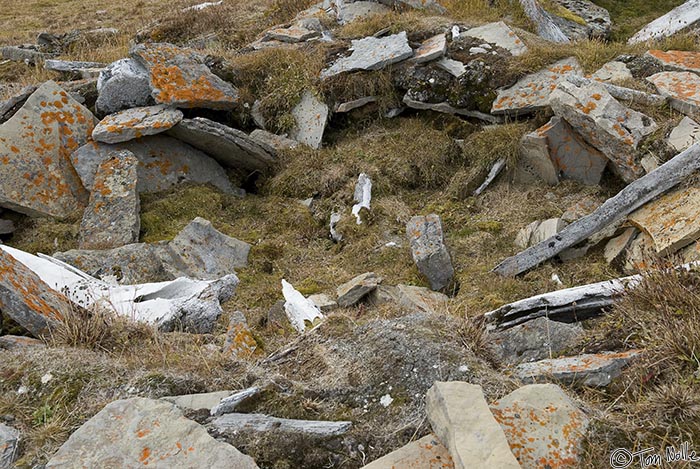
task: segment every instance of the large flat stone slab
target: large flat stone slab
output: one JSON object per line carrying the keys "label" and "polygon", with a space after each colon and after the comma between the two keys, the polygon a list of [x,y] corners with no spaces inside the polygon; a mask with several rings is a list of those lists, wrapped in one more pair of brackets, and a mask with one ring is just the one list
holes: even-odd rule
{"label": "large flat stone slab", "polygon": [[140,199],[136,189],[138,160],[132,153],[123,150],[114,153],[108,159],[101,163],[98,169],[88,205],[84,213],[80,226],[79,249],[109,249],[133,243],[138,241],[140,226]]}
{"label": "large flat stone slab", "polygon": [[661,95],[669,98],[671,107],[684,114],[691,115],[700,112],[700,76],[691,72],[660,72],[647,78],[647,80],[653,84]]}
{"label": "large flat stone slab", "polygon": [[391,64],[399,62],[409,58],[413,55],[413,51],[408,43],[408,39],[405,31],[400,33],[380,38],[370,37],[358,40],[353,40],[350,49],[351,53],[348,57],[343,57],[339,59],[321,73],[321,78],[327,78],[342,73],[360,70],[380,70]]}
{"label": "large flat stone slab", "polygon": [[170,402],[141,398],[113,401],[72,434],[46,465],[47,469],[54,469],[70,467],[151,467],[156,468],[193,467],[254,469],[258,467],[251,458],[239,452],[235,447],[216,440],[208,434],[204,427],[184,417],[181,410]]}
{"label": "large flat stone slab", "polygon": [[300,103],[293,108],[292,115],[295,118],[296,124],[290,132],[290,137],[300,143],[307,145],[312,148],[317,149],[321,147],[323,136],[328,118],[329,113],[329,109],[327,105],[319,100],[312,92],[307,90],[303,94]]}
{"label": "large flat stone slab", "polygon": [[566,384],[570,384],[595,387],[604,387],[610,384],[632,360],[639,356],[641,352],[637,350],[622,352],[605,352],[597,354],[586,354],[577,356],[554,359],[547,359],[536,362],[519,364],[515,369],[515,375],[527,384],[554,380]]}
{"label": "large flat stone slab", "polygon": [[448,286],[454,277],[454,270],[448,250],[444,243],[444,237],[440,217],[434,213],[429,215],[412,217],[406,225],[406,232],[411,248],[413,259],[418,269],[428,280],[433,290],[440,290]]}
{"label": "large flat stone slab", "polygon": [[582,445],[590,422],[588,418],[558,385],[551,384],[534,384],[519,388],[490,406],[495,418],[501,425],[509,442],[512,451],[523,469],[554,468],[581,468]]}
{"label": "large flat stone slab", "polygon": [[97,85],[98,97],[96,104],[96,112],[103,114],[110,114],[125,109],[149,105],[152,101],[148,70],[133,59],[127,58],[116,61],[111,64],[99,74]]}
{"label": "large flat stone slab", "polygon": [[362,467],[362,469],[452,469],[455,467],[449,452],[434,434],[430,434],[382,457]]}
{"label": "large flat stone slab", "polygon": [[582,69],[576,58],[570,57],[559,61],[540,71],[526,76],[521,79],[512,87],[499,91],[498,95],[492,106],[491,113],[496,115],[503,114],[514,115],[531,113],[549,106],[550,96],[559,83],[566,81],[567,75],[582,75]]}
{"label": "large flat stone slab", "polygon": [[70,154],[86,143],[92,131],[95,119],[91,112],[76,101],[55,83],[49,80],[39,87],[10,119],[0,126],[0,205],[31,216],[44,216],[65,217],[84,207],[87,202],[87,195],[71,164]]}
{"label": "large flat stone slab", "polygon": [[171,44],[163,43],[136,44],[130,51],[130,56],[148,70],[151,94],[156,103],[172,105],[176,107],[187,108],[203,108],[221,110],[226,110],[234,108],[238,101],[238,92],[232,85],[213,74],[203,62],[202,58],[192,50],[180,48]]}
{"label": "large flat stone slab", "polygon": [[524,43],[510,27],[505,23],[500,21],[469,29],[460,35],[464,35],[477,38],[507,50],[514,56],[518,56],[527,52],[528,48]]}
{"label": "large flat stone slab", "polygon": [[700,52],[671,50],[667,51],[657,50],[649,50],[646,55],[656,60],[663,66],[664,70],[671,71],[685,71],[697,73],[700,73]]}
{"label": "large flat stone slab", "polygon": [[68,299],[60,293],[54,290],[37,276],[34,272],[11,255],[0,249],[0,310],[35,336],[39,337],[48,333],[52,327],[55,327],[65,314],[73,307]]}
{"label": "large flat stone slab", "polygon": [[165,131],[172,127],[182,120],[183,116],[182,112],[164,105],[134,108],[115,113],[107,116],[94,127],[92,134],[93,140],[104,143],[118,143],[150,135],[154,135]]}
{"label": "large flat stone slab", "polygon": [[433,430],[439,439],[449,450],[456,469],[482,468],[521,468],[511,451],[503,431],[489,409],[480,386],[462,382],[435,382],[426,395],[426,412]]}
{"label": "large flat stone slab", "polygon": [[675,189],[661,196],[657,199],[645,205],[628,216],[630,222],[650,235],[653,240],[657,254],[661,256],[674,253],[684,247],[700,238],[700,188],[690,186]]}
{"label": "large flat stone slab", "polygon": [[426,63],[444,56],[447,49],[447,40],[445,34],[439,34],[424,41],[416,51],[413,60],[417,63]]}
{"label": "large flat stone slab", "polygon": [[600,151],[611,161],[614,170],[628,183],[633,181],[645,174],[644,168],[637,159],[637,149],[642,140],[656,130],[658,126],[650,117],[626,107],[611,96],[602,84],[590,80],[580,86],[567,82],[560,83],[551,95],[550,104],[555,114],[567,121],[586,142]]}
{"label": "large flat stone slab", "polygon": [[700,124],[699,124],[690,118],[686,116],[681,121],[671,132],[667,140],[668,143],[679,153],[685,150],[694,144],[700,141]]}
{"label": "large flat stone slab", "polygon": [[591,75],[590,79],[602,82],[620,82],[633,79],[633,76],[626,63],[618,61],[612,61],[605,64],[598,70]]}
{"label": "large flat stone slab", "polygon": [[659,39],[670,36],[676,33],[692,26],[700,22],[700,0],[689,0],[675,8],[666,14],[653,21],[643,28],[628,40],[629,45],[647,41],[653,39]]}
{"label": "large flat stone slab", "polygon": [[268,169],[275,161],[274,150],[249,137],[246,133],[205,118],[198,117],[191,119],[184,119],[166,133],[208,154],[224,166],[242,169],[251,171]]}
{"label": "large flat stone slab", "polygon": [[383,279],[372,271],[358,276],[343,284],[337,288],[337,302],[340,307],[349,307],[354,305],[377,288]]}
{"label": "large flat stone slab", "polygon": [[148,193],[164,191],[178,184],[186,182],[203,183],[210,183],[224,192],[231,193],[235,192],[223,168],[211,157],[179,140],[169,136],[159,134],[116,144],[107,144],[92,142],[82,146],[69,157],[85,188],[92,190],[96,172],[100,164],[114,151],[127,150],[134,154],[139,161],[137,190],[141,193]]}

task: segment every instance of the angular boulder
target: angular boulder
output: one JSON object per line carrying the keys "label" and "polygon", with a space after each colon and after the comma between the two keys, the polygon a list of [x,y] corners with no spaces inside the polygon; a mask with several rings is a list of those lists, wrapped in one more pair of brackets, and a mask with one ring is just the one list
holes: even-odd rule
{"label": "angular boulder", "polygon": [[393,304],[403,312],[411,313],[420,312],[431,314],[439,314],[446,310],[449,299],[446,295],[423,287],[398,284],[400,285],[392,286],[379,285],[376,290],[370,293],[369,300],[371,304],[377,306],[385,304]]}
{"label": "angular boulder", "polygon": [[362,467],[362,469],[397,469],[401,468],[410,469],[452,469],[455,467],[449,452],[434,434],[430,434],[382,457]]}
{"label": "angular boulder", "polygon": [[100,72],[97,84],[98,97],[96,104],[96,111],[102,115],[114,113],[126,109],[147,105],[152,102],[148,71],[135,60],[127,58],[112,63],[104,70]]}
{"label": "angular boulder", "polygon": [[419,63],[425,63],[439,58],[443,56],[447,49],[447,40],[445,34],[439,34],[424,41],[416,51],[412,61]]}
{"label": "angular boulder", "polygon": [[685,150],[695,143],[700,142],[700,124],[699,124],[690,118],[686,116],[681,121],[671,132],[667,140],[668,144],[672,147],[679,153]]}
{"label": "angular boulder", "polygon": [[49,333],[51,328],[55,327],[65,314],[74,307],[66,297],[49,286],[33,271],[4,250],[0,249],[0,310],[36,337],[40,337]]}
{"label": "angular boulder", "polygon": [[322,34],[318,31],[310,29],[298,24],[295,24],[285,28],[275,28],[267,31],[264,36],[264,40],[271,40],[280,41],[286,43],[298,43],[307,41],[313,38],[318,37]]}
{"label": "angular boulder", "polygon": [[568,75],[582,75],[582,68],[575,58],[571,57],[563,59],[540,71],[523,77],[514,86],[499,91],[498,95],[492,105],[491,113],[497,115],[522,115],[531,113],[549,106],[550,96],[559,83],[565,82]]}
{"label": "angular boulder", "polygon": [[0,126],[0,205],[32,216],[65,217],[85,206],[87,195],[71,164],[70,155],[88,140],[94,125],[94,116],[54,82],[48,81],[39,87],[10,119]]}
{"label": "angular boulder", "polygon": [[196,148],[208,154],[225,167],[237,168],[251,171],[268,169],[275,161],[274,150],[258,140],[253,139],[243,132],[205,118],[198,117],[191,119],[185,119],[166,132],[171,136]]}
{"label": "angular boulder", "polygon": [[227,110],[232,109],[238,104],[238,92],[232,85],[213,74],[203,62],[202,58],[192,50],[180,48],[171,44],[163,43],[136,44],[130,51],[130,56],[142,66],[148,70],[151,94],[156,103],[170,105],[183,108],[203,108],[219,110]]}
{"label": "angular boulder", "polygon": [[633,79],[633,75],[625,62],[617,61],[612,61],[605,64],[598,70],[589,77],[595,81],[606,82],[619,82]]}
{"label": "angular boulder", "polygon": [[669,99],[671,107],[684,114],[690,115],[694,115],[700,112],[700,76],[691,72],[660,72],[648,77],[647,80],[655,86],[659,94]]}
{"label": "angular boulder", "polygon": [[637,149],[642,140],[656,130],[658,126],[650,117],[626,107],[612,97],[602,85],[592,81],[580,86],[567,82],[560,83],[551,95],[550,103],[554,113],[568,122],[584,140],[604,154],[612,163],[613,168],[628,184],[645,174],[642,166],[637,160]]}
{"label": "angular boulder", "polygon": [[570,324],[550,320],[544,316],[503,331],[489,333],[489,348],[496,359],[505,364],[515,364],[540,360],[556,355],[575,345],[578,339],[582,338],[584,331],[579,323]]}
{"label": "angular boulder", "polygon": [[13,467],[13,463],[16,459],[19,447],[20,432],[14,428],[1,423],[0,424],[0,468],[7,469]]}
{"label": "angular boulder", "polygon": [[174,405],[164,401],[141,398],[113,401],[72,434],[46,465],[47,469],[71,467],[140,467],[145,466],[157,468],[188,467],[229,468],[252,469],[258,467],[252,459],[238,451],[235,447],[218,441],[209,435],[204,427],[184,417],[181,411]]}
{"label": "angular boulder", "polygon": [[241,311],[234,311],[231,316],[226,334],[225,342],[222,350],[225,355],[237,358],[242,358],[247,357],[253,354],[257,348],[257,344],[251,330],[248,325],[245,317]]}
{"label": "angular boulder", "polygon": [[649,50],[645,55],[655,60],[667,71],[684,71],[696,73],[700,73],[700,52],[692,51],[683,51],[671,50],[667,51],[659,50]]}
{"label": "angular boulder", "polygon": [[573,40],[592,38],[605,39],[610,35],[612,23],[609,12],[605,9],[588,0],[554,0],[555,7],[551,12],[555,24],[559,26],[566,36]]}
{"label": "angular boulder", "polygon": [[354,305],[375,289],[384,280],[373,272],[368,272],[356,277],[337,288],[337,302],[340,307],[349,307]]}
{"label": "angular boulder", "polygon": [[137,170],[138,160],[129,151],[117,151],[112,154],[109,159],[100,164],[98,169],[88,205],[84,213],[80,226],[79,249],[110,249],[133,243],[138,241],[140,226],[140,200],[136,189],[137,185]]}
{"label": "angular boulder", "polygon": [[165,131],[172,127],[182,120],[183,116],[182,112],[164,105],[134,108],[118,112],[107,116],[94,127],[92,134],[93,141],[105,143],[119,143],[149,135],[157,134]]}
{"label": "angular boulder", "polygon": [[510,27],[505,23],[500,21],[469,29],[460,35],[464,35],[477,38],[500,47],[509,51],[514,56],[518,56],[527,52],[528,48]]}
{"label": "angular boulder", "polygon": [[523,469],[552,468],[581,468],[582,444],[589,425],[589,419],[558,385],[550,384],[534,384],[519,388],[491,405],[491,411],[503,429],[512,451]]}
{"label": "angular boulder", "polygon": [[45,69],[65,74],[71,77],[77,77],[81,79],[95,78],[99,77],[100,73],[106,68],[107,64],[95,62],[72,61],[58,60],[47,60],[43,63]]}
{"label": "angular boulder", "polygon": [[400,33],[380,38],[372,37],[368,37],[358,40],[353,40],[350,49],[351,53],[348,57],[343,57],[334,62],[330,67],[322,71],[321,78],[327,78],[342,73],[360,70],[380,70],[391,64],[399,62],[409,58],[413,55],[413,51],[408,42],[408,39],[405,31]]}
{"label": "angular boulder", "polygon": [[249,137],[256,143],[264,148],[270,147],[277,152],[297,147],[298,146],[298,142],[284,136],[274,134],[270,132],[260,129],[255,129],[250,133]]}
{"label": "angular boulder", "polygon": [[161,192],[183,182],[209,183],[227,193],[235,192],[223,168],[214,160],[202,152],[172,137],[159,134],[116,144],[107,144],[91,142],[81,147],[71,155],[70,159],[83,184],[88,190],[92,190],[98,166],[107,159],[112,152],[120,150],[129,150],[139,159],[137,188],[140,193]]}
{"label": "angular boulder", "polygon": [[462,382],[435,382],[426,395],[426,410],[428,418],[434,432],[442,443],[448,448],[456,469],[479,468],[497,468],[504,469],[520,467],[510,448],[502,429],[491,413],[480,386]]}
{"label": "angular boulder", "polygon": [[700,188],[692,186],[676,188],[661,196],[632,213],[628,216],[628,221],[651,236],[654,244],[656,254],[663,256],[674,253],[700,238]]}
{"label": "angular boulder", "polygon": [[292,116],[295,118],[296,124],[290,131],[290,137],[297,141],[310,147],[316,149],[320,148],[329,114],[329,110],[327,105],[319,100],[312,92],[307,90],[303,93],[300,103],[295,106],[292,111]]}
{"label": "angular boulder", "polygon": [[566,227],[568,224],[559,218],[552,218],[546,220],[533,222],[529,225],[519,231],[514,242],[514,244],[520,248],[524,249],[537,244],[555,235]]}
{"label": "angular boulder", "polygon": [[624,352],[604,352],[596,354],[586,354],[577,356],[554,359],[547,359],[530,363],[522,363],[515,368],[515,375],[525,383],[535,383],[539,381],[545,381],[554,380],[569,385],[577,385],[595,387],[605,387],[621,374],[623,369],[634,359],[642,353],[638,349]]}
{"label": "angular boulder", "polygon": [[449,253],[445,245],[441,221],[439,216],[435,214],[424,216],[415,216],[410,219],[406,227],[407,236],[410,244],[413,258],[419,270],[428,280],[433,290],[440,290],[448,286],[454,277],[454,270]]}

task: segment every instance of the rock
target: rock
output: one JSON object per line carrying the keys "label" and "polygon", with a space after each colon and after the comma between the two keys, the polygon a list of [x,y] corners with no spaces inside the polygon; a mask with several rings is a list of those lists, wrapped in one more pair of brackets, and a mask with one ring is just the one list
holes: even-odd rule
{"label": "rock", "polygon": [[436,381],[426,395],[426,411],[433,430],[439,439],[449,450],[456,469],[477,468],[516,468],[520,467],[512,453],[502,429],[491,413],[482,392],[481,386],[460,382],[442,382]]}
{"label": "rock", "polygon": [[54,290],[30,269],[11,255],[4,251],[5,247],[0,244],[0,289],[0,310],[36,337],[40,337],[49,333],[51,328],[55,327],[65,314],[73,308],[69,300],[62,294]]}
{"label": "rock", "polygon": [[175,396],[166,396],[159,399],[173,404],[183,411],[195,411],[204,410],[209,411],[221,402],[220,401],[232,395],[233,391],[220,391],[216,392],[194,394]]}
{"label": "rock", "polygon": [[562,10],[554,10],[553,20],[571,40],[593,38],[606,39],[610,34],[612,25],[610,16],[608,11],[588,0],[554,0],[560,6]]}
{"label": "rock", "polygon": [[315,294],[309,296],[308,300],[312,301],[321,312],[328,312],[338,308],[338,303],[329,296],[325,294]]}
{"label": "rock", "polygon": [[409,313],[422,312],[429,314],[440,314],[446,310],[448,305],[449,297],[441,293],[432,291],[427,288],[400,284],[395,286],[389,286],[379,285],[375,290],[370,293],[369,300],[372,305],[393,304],[403,312]]}
{"label": "rock", "polygon": [[209,427],[221,433],[230,432],[250,432],[263,433],[278,432],[294,434],[302,434],[319,437],[331,437],[341,435],[347,432],[351,427],[353,423],[347,421],[333,422],[298,420],[283,419],[261,414],[253,414],[230,413],[220,416],[212,421]]}
{"label": "rock", "polygon": [[547,137],[536,131],[523,136],[520,141],[518,158],[512,180],[516,183],[528,185],[542,181],[549,185],[557,185],[559,182],[559,174],[551,158]]}
{"label": "rock", "polygon": [[341,3],[340,7],[336,6],[338,9],[337,14],[338,22],[341,24],[347,24],[357,20],[388,13],[392,10],[386,6],[372,1],[356,1],[352,3]]}
{"label": "rock", "polygon": [[444,446],[434,434],[430,434],[382,457],[362,467],[364,469],[454,469],[454,464],[448,450]]}
{"label": "rock", "polygon": [[579,323],[569,324],[551,320],[545,317],[541,317],[499,332],[489,333],[489,349],[498,361],[512,365],[546,359],[558,354],[575,345],[584,336],[584,330]]}
{"label": "rock", "polygon": [[299,333],[303,333],[307,327],[307,322],[312,326],[317,319],[323,319],[324,317],[319,308],[310,300],[306,298],[290,284],[283,279],[282,282],[283,295],[285,300],[284,307],[285,312],[291,324]]}
{"label": "rock", "polygon": [[104,114],[110,114],[125,109],[151,104],[151,91],[149,82],[148,71],[135,60],[126,58],[115,61],[100,73],[97,84],[98,97],[96,105],[97,112]]}
{"label": "rock", "polygon": [[65,61],[63,60],[46,60],[44,63],[44,68],[48,70],[59,72],[72,76],[76,76],[82,79],[93,78],[98,78],[101,72],[106,68],[107,64],[95,62]]}
{"label": "rock", "polygon": [[577,356],[554,359],[547,359],[536,362],[519,364],[515,369],[515,375],[526,383],[535,383],[539,381],[546,381],[552,379],[567,385],[577,385],[593,387],[605,387],[620,375],[622,371],[631,361],[639,356],[641,352],[637,350],[622,352],[606,352],[595,354],[585,354]]}
{"label": "rock", "polygon": [[681,121],[671,132],[667,140],[668,144],[672,147],[679,153],[685,150],[694,144],[700,141],[700,124],[686,116]]}
{"label": "rock", "polygon": [[591,198],[585,197],[566,209],[560,218],[567,223],[571,223],[592,213],[599,207],[599,203]]}
{"label": "rock", "polygon": [[512,451],[523,469],[549,468],[575,468],[580,467],[583,450],[583,442],[590,422],[588,418],[558,385],[550,384],[533,384],[519,388],[491,405],[491,411],[503,429]]}
{"label": "rock", "polygon": [[212,438],[202,426],[184,417],[176,406],[167,402],[142,398],[113,401],[72,434],[68,440],[47,463],[46,469],[69,467],[132,467],[147,465],[157,468],[194,467],[254,469],[258,467],[251,458],[241,453],[235,448]]}
{"label": "rock", "polygon": [[264,38],[266,40],[274,40],[286,43],[297,43],[304,42],[310,39],[321,36],[319,31],[308,29],[302,26],[296,24],[286,28],[277,28],[269,30],[265,33]]}
{"label": "rock", "polygon": [[411,99],[407,94],[403,99],[403,103],[411,108],[421,110],[429,110],[449,114],[476,118],[491,124],[496,124],[501,123],[501,119],[481,112],[467,109],[455,108],[446,102],[438,103],[425,103]]}
{"label": "rock", "polygon": [[514,56],[518,56],[527,52],[528,48],[509,26],[503,22],[499,21],[470,29],[461,34],[468,36],[477,38],[500,47],[509,51]]}
{"label": "rock", "polygon": [[351,213],[356,217],[356,222],[358,225],[362,223],[360,212],[364,207],[368,211],[370,210],[372,183],[371,179],[365,173],[361,173],[358,178],[358,182],[356,184],[354,194],[354,201],[357,203],[353,205]]}
{"label": "rock", "polygon": [[4,424],[0,423],[0,468],[7,469],[13,467],[13,463],[16,459],[19,447],[20,437],[20,432],[17,430]]}
{"label": "rock", "polygon": [[[4,335],[0,337],[0,350],[20,351],[32,348],[44,348],[47,346],[40,340],[24,336]],[[3,460],[0,456],[0,462]]]}
{"label": "rock", "polygon": [[119,143],[149,135],[153,135],[166,131],[182,120],[183,116],[182,112],[164,105],[134,108],[111,114],[98,123],[91,134],[95,141],[106,143]]}
{"label": "rock", "polygon": [[350,56],[338,59],[335,63],[321,73],[321,78],[327,78],[342,73],[360,70],[381,70],[387,66],[404,60],[413,56],[413,51],[409,45],[407,36],[405,31],[400,33],[380,38],[370,37],[358,40],[353,40],[350,50],[352,52]]}
{"label": "rock", "polygon": [[80,232],[79,245],[80,249],[110,249],[133,243],[138,241],[140,226],[140,200],[136,190],[137,180],[137,168],[138,160],[129,151],[119,151],[113,153],[108,159],[101,163],[98,169],[88,205],[84,213],[80,226]]}
{"label": "rock", "polygon": [[247,357],[253,354],[257,348],[257,343],[243,313],[239,311],[234,311],[231,316],[226,334],[225,342],[223,348],[223,353],[227,356],[237,358],[242,358]]}
{"label": "rock", "polygon": [[616,237],[609,240],[606,244],[604,250],[604,259],[610,264],[617,262],[622,256],[630,245],[639,232],[634,227],[625,229],[623,233]]}
{"label": "rock", "polygon": [[210,410],[210,414],[213,416],[220,416],[229,413],[233,413],[236,408],[241,404],[260,394],[261,390],[256,387],[252,387],[229,395],[221,399],[219,403]]}
{"label": "rock", "polygon": [[0,104],[0,124],[4,123],[12,117],[26,102],[32,94],[36,91],[38,87],[33,85],[30,85],[23,88],[18,92]]}
{"label": "rock", "polygon": [[369,272],[358,276],[347,282],[341,285],[337,289],[337,302],[340,307],[349,307],[356,304],[375,289],[384,280],[373,272]]}
{"label": "rock", "polygon": [[342,103],[336,106],[335,111],[337,113],[346,113],[358,108],[362,107],[368,104],[376,102],[377,98],[373,96],[361,98],[348,102]]}
{"label": "rock", "polygon": [[290,132],[290,137],[300,143],[307,145],[312,148],[316,149],[320,148],[328,117],[329,111],[328,106],[322,102],[310,91],[307,90],[302,95],[300,103],[293,108],[292,115],[295,119],[296,123],[295,127]]}
{"label": "rock", "polygon": [[655,246],[655,252],[660,256],[672,254],[700,238],[700,213],[698,207],[700,203],[700,188],[692,186],[678,188],[666,193],[632,213],[628,217],[628,221],[651,236]]}
{"label": "rock", "polygon": [[633,76],[628,67],[625,63],[618,61],[612,61],[605,64],[598,70],[592,74],[590,78],[597,81],[606,82],[620,82],[633,79]]}
{"label": "rock", "polygon": [[127,150],[133,153],[139,160],[137,190],[141,193],[161,192],[181,183],[190,182],[203,184],[209,183],[226,193],[233,193],[234,190],[223,168],[213,159],[196,149],[172,137],[164,135],[155,135],[111,145],[95,142],[91,142],[78,149],[69,157],[85,188],[92,191],[95,175],[98,168],[114,151]]}
{"label": "rock", "polygon": [[586,143],[571,127],[568,123],[559,117],[555,116],[544,126],[534,131],[538,136],[546,138],[549,157],[553,164],[557,174],[567,179],[572,179],[587,185],[598,185],[609,160],[600,152]]}
{"label": "rock", "polygon": [[447,40],[445,34],[439,34],[424,41],[416,51],[412,60],[417,63],[426,63],[444,56],[447,49]]}
{"label": "rock", "polygon": [[246,267],[248,256],[251,246],[247,243],[225,235],[213,228],[212,224],[207,220],[197,217],[184,228],[168,245],[170,251],[174,253],[175,259],[171,262],[166,263],[166,269],[170,269],[177,276],[183,275],[206,280],[211,280],[235,273],[235,269]]}
{"label": "rock", "polygon": [[237,168],[251,171],[268,169],[275,161],[274,150],[249,137],[246,133],[205,118],[198,117],[191,119],[184,119],[166,133],[210,155],[223,166]]}
{"label": "rock", "polygon": [[649,50],[645,55],[659,62],[665,71],[684,71],[696,73],[700,73],[700,52],[671,50],[667,51],[659,50]]}
{"label": "rock", "polygon": [[171,44],[163,43],[136,44],[130,51],[130,56],[148,70],[152,97],[157,103],[170,105],[183,108],[203,108],[219,110],[228,110],[234,108],[238,101],[238,92],[232,85],[213,74],[194,51],[180,48]]}
{"label": "rock", "polygon": [[413,259],[421,273],[428,279],[433,290],[440,290],[448,286],[453,278],[454,272],[449,253],[445,245],[440,217],[434,213],[426,216],[416,216],[411,218],[407,224],[406,230],[411,247]]}
{"label": "rock", "polygon": [[542,221],[536,221],[524,228],[520,230],[515,239],[515,245],[523,249],[537,244],[557,234],[567,226],[566,222],[559,218],[553,218]]}
{"label": "rock", "polygon": [[154,244],[136,243],[109,250],[72,250],[64,252],[55,253],[53,257],[88,273],[92,276],[107,281],[114,281],[124,285],[174,280],[169,268],[167,272],[162,260],[172,258],[172,254],[167,248],[167,243],[158,243]]}
{"label": "rock", "polygon": [[672,35],[686,28],[696,25],[700,20],[700,0],[689,0],[648,24],[628,40],[629,45],[647,41],[651,39],[658,39]]}
{"label": "rock", "polygon": [[560,83],[565,82],[568,75],[581,75],[583,70],[575,58],[571,57],[559,61],[540,71],[526,76],[521,79],[512,87],[499,91],[497,98],[492,104],[491,113],[496,114],[519,115],[531,113],[549,106],[552,93]]}
{"label": "rock", "polygon": [[268,147],[272,147],[277,152],[297,147],[298,143],[297,141],[259,129],[256,129],[248,136],[254,141],[263,148]]}
{"label": "rock", "polygon": [[43,53],[36,49],[36,46],[32,45],[27,46],[5,46],[0,48],[0,53],[3,59],[14,61],[23,62],[29,65],[36,65],[51,55]]}
{"label": "rock", "polygon": [[700,112],[700,76],[691,72],[660,72],[647,78],[656,88],[660,95],[669,98],[671,107],[684,114],[692,115],[696,113]]}
{"label": "rock", "polygon": [[452,75],[457,78],[461,77],[467,71],[466,66],[462,62],[455,60],[447,58],[443,58],[436,62],[436,65],[448,72]]}
{"label": "rock", "polygon": [[14,116],[0,126],[0,206],[33,216],[65,217],[83,208],[87,200],[87,195],[73,169],[69,157],[72,152],[87,141],[94,125],[94,118],[90,111],[78,103],[54,82],[48,81],[37,89]]}
{"label": "rock", "polygon": [[0,235],[12,234],[15,230],[16,229],[13,221],[12,220],[0,219]]}
{"label": "rock", "polygon": [[638,272],[650,268],[649,261],[655,254],[656,248],[654,241],[648,233],[644,232],[640,232],[630,243],[625,254],[625,261],[623,267],[623,272],[630,273]]}
{"label": "rock", "polygon": [[[39,325],[46,324],[46,319],[38,316],[43,313],[55,315],[52,311],[59,308],[50,308],[44,300],[50,296],[57,305],[63,298],[60,292],[77,306],[86,308],[99,307],[118,315],[127,317],[133,320],[151,324],[166,332],[179,328],[195,333],[209,333],[222,313],[221,302],[226,301],[232,297],[239,282],[235,275],[229,275],[213,281],[199,281],[183,278],[168,282],[120,286],[94,279],[78,269],[69,266],[56,259],[44,255],[40,257],[0,244],[0,250],[4,251],[4,259],[8,255],[15,260],[9,260],[15,267],[14,273],[20,268],[26,275],[26,268],[52,289],[53,293],[41,290],[29,291],[33,296],[42,295],[38,300],[32,300],[32,304],[39,309],[39,313],[28,317],[36,322],[40,319],[45,319]],[[35,278],[33,284],[40,288]],[[35,323],[26,321],[30,327]],[[26,308],[17,312],[24,313]]]}
{"label": "rock", "polygon": [[551,95],[550,103],[556,115],[566,120],[579,134],[588,143],[600,151],[611,161],[616,172],[628,183],[644,175],[644,170],[637,160],[636,151],[640,142],[658,128],[654,120],[643,114],[626,107],[614,99],[600,83],[590,82],[579,87],[569,82],[564,82],[559,84]]}

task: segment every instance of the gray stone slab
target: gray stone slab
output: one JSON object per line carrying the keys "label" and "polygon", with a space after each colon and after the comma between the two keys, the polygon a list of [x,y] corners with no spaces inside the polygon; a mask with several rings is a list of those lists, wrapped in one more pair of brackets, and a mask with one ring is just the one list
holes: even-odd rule
{"label": "gray stone slab", "polygon": [[449,285],[454,275],[454,270],[448,250],[444,243],[444,237],[440,217],[435,214],[424,216],[416,216],[411,218],[406,226],[407,237],[411,246],[412,256],[420,272],[428,279],[433,290],[440,290]]}
{"label": "gray stone slab", "polygon": [[147,105],[152,103],[148,71],[135,60],[127,58],[115,61],[99,74],[97,85],[98,97],[96,104],[96,112],[103,114],[110,114],[125,109]]}
{"label": "gray stone slab", "polygon": [[508,25],[501,21],[499,21],[470,29],[460,34],[477,38],[507,50],[514,56],[518,56],[527,52],[528,48],[512,29]]}
{"label": "gray stone slab", "polygon": [[296,121],[296,125],[290,132],[290,137],[297,141],[310,147],[316,149],[320,148],[329,114],[329,110],[327,105],[319,100],[312,92],[307,90],[303,93],[301,101],[291,112]]}
{"label": "gray stone slab", "polygon": [[321,78],[327,78],[342,73],[360,70],[380,70],[391,64],[399,62],[409,58],[413,56],[413,51],[408,43],[406,32],[400,33],[380,38],[372,37],[352,41],[351,52],[349,56],[338,59],[333,65],[321,73]]}
{"label": "gray stone slab", "polygon": [[182,120],[183,116],[182,111],[163,105],[155,105],[155,106],[132,108],[109,115],[97,124],[92,133],[93,140],[104,143],[118,143],[150,135],[154,135],[165,131],[172,127]]}

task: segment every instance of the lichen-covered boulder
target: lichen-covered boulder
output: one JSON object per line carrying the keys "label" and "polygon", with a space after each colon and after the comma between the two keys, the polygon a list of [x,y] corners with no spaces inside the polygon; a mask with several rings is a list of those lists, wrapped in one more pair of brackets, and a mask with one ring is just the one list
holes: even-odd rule
{"label": "lichen-covered boulder", "polygon": [[146,106],[152,102],[148,73],[146,69],[133,59],[125,58],[114,62],[101,72],[98,78],[97,85],[98,97],[96,103],[96,110],[100,115],[109,114],[133,107]]}
{"label": "lichen-covered boulder", "polygon": [[158,105],[154,106],[134,108],[109,115],[97,124],[92,133],[93,140],[105,143],[118,143],[150,135],[154,135],[165,131],[172,127],[182,120],[183,116],[182,112],[165,105]]}
{"label": "lichen-covered boulder", "polygon": [[47,81],[36,90],[17,113],[0,127],[0,205],[32,216],[65,217],[85,206],[87,195],[71,163],[70,154],[87,142],[95,123],[92,113],[76,101],[53,81]]}

